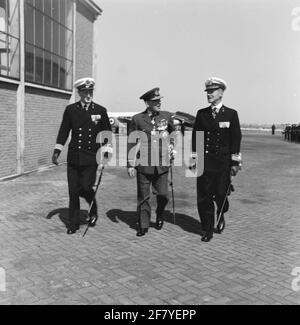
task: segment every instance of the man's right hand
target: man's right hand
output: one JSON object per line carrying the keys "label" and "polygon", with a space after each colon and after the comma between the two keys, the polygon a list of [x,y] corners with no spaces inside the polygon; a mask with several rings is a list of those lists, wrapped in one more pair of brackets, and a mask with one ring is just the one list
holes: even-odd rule
{"label": "man's right hand", "polygon": [[52,156],[52,163],[56,165],[58,165],[58,158],[59,154],[54,152]]}
{"label": "man's right hand", "polygon": [[135,168],[131,167],[130,166],[127,170],[129,177],[134,177],[135,175]]}
{"label": "man's right hand", "polygon": [[192,162],[189,167],[190,170],[195,170],[196,168],[196,162]]}
{"label": "man's right hand", "polygon": [[195,170],[197,166],[197,155],[196,153],[192,153],[190,156],[189,167],[190,170]]}

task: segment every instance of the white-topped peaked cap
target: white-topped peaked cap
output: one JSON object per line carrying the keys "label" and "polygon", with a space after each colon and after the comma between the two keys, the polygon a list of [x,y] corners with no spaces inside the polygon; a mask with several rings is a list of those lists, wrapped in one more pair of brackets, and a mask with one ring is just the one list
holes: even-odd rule
{"label": "white-topped peaked cap", "polygon": [[85,78],[78,79],[74,84],[75,85],[73,86],[79,90],[94,89],[95,84],[95,80],[94,79],[89,77],[85,77]]}
{"label": "white-topped peaked cap", "polygon": [[227,88],[227,84],[226,83],[223,79],[215,77],[210,77],[212,78],[207,79],[205,83],[205,91],[207,91],[212,89],[216,89],[220,88],[224,90]]}

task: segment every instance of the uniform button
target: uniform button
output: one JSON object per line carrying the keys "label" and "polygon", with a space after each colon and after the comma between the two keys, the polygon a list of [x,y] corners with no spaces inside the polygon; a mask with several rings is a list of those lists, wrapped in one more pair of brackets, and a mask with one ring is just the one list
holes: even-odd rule
{"label": "uniform button", "polygon": [[92,141],[87,142],[90,144],[91,142]]}
{"label": "uniform button", "polygon": [[88,147],[88,149],[91,149],[91,147]]}
{"label": "uniform button", "polygon": [[88,136],[91,137],[91,135]]}
{"label": "uniform button", "polygon": [[211,132],[207,132],[208,136],[210,133]]}
{"label": "uniform button", "polygon": [[208,152],[209,151],[205,151],[206,155]]}
{"label": "uniform button", "polygon": [[83,130],[81,129],[83,128],[79,128],[79,131]]}
{"label": "uniform button", "polygon": [[78,149],[81,149],[81,146],[79,146]]}
{"label": "uniform button", "polygon": [[210,141],[210,138],[207,138],[207,141]]}
{"label": "uniform button", "polygon": [[81,135],[83,134],[79,134],[79,137],[83,136]]}
{"label": "uniform button", "polygon": [[91,131],[91,129],[88,130]]}
{"label": "uniform button", "polygon": [[79,140],[78,142],[81,143],[83,141]]}

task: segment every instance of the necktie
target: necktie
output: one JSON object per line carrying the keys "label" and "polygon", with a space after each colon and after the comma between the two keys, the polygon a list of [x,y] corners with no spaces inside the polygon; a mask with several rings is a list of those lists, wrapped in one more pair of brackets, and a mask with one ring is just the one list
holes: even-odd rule
{"label": "necktie", "polygon": [[213,107],[212,110],[212,115],[215,120],[217,113],[217,107]]}
{"label": "necktie", "polygon": [[88,111],[86,110],[88,110],[87,104],[84,104],[84,110]]}

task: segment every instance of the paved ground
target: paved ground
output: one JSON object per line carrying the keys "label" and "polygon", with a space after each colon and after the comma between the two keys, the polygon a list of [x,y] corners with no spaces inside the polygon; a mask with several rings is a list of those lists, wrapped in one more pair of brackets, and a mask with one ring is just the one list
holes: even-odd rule
{"label": "paved ground", "polygon": [[[128,179],[125,168],[109,168],[105,170],[98,196],[100,220],[95,228],[89,230],[86,237],[82,238],[84,226],[74,236],[67,235],[64,222],[67,215],[68,198],[65,165],[0,183],[0,304],[99,304],[103,305],[164,304],[228,304],[300,304],[300,187],[300,144],[284,142],[279,135],[272,136],[265,133],[248,132],[244,134],[242,148],[245,169],[234,180],[235,190],[230,199],[231,207],[226,219],[228,225],[222,235],[216,234],[210,243],[201,242],[199,232],[200,226],[196,208],[195,179],[185,178],[183,169],[176,168],[174,182],[176,189],[176,226],[170,213],[166,214],[166,223],[161,232],[152,227],[148,234],[141,238],[136,237],[135,224],[136,193],[135,180]],[[82,209],[88,209],[86,203],[82,201]],[[3,273],[7,278],[3,284]]]}

